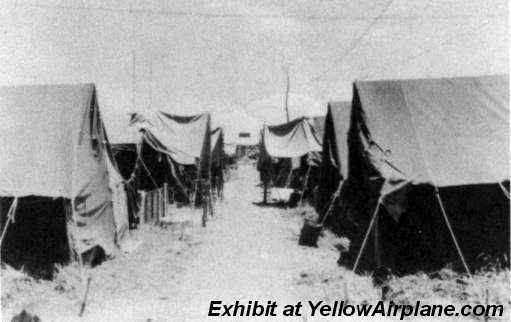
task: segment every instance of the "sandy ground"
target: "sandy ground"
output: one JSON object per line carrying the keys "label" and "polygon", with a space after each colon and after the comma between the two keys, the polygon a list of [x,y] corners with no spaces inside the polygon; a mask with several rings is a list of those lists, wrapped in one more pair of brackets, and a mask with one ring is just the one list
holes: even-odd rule
{"label": "sandy ground", "polygon": [[[352,303],[373,302],[379,300],[379,291],[373,288],[369,276],[357,276],[337,266],[338,252],[334,246],[342,241],[327,232],[320,240],[318,248],[301,247],[297,243],[299,232],[303,222],[302,209],[289,210],[255,205],[261,198],[261,192],[257,185],[257,173],[251,165],[243,165],[226,186],[224,200],[217,202],[214,216],[210,218],[205,229],[200,226],[201,211],[179,209],[180,215],[192,217],[192,223],[185,228],[183,240],[179,240],[182,229],[176,225],[165,228],[146,226],[132,233],[132,241],[143,241],[133,252],[119,256],[87,272],[92,279],[85,315],[79,318],[78,313],[83,290],[78,267],[73,265],[63,268],[54,281],[35,281],[22,273],[9,269],[2,269],[2,298],[3,320],[7,321],[23,308],[38,315],[44,321],[206,321],[210,302],[217,299],[229,304],[235,301],[278,301],[278,312],[284,304],[294,304],[299,301],[320,300],[331,303],[335,300],[348,300]],[[434,303],[480,303],[476,290],[464,277],[444,271],[444,278],[432,280],[423,274],[401,279],[394,279],[392,284],[396,302],[405,304],[420,298]],[[489,302],[509,305],[509,272],[492,273],[478,277],[479,284],[490,290]],[[281,316],[274,318],[252,318],[258,321],[316,321],[310,317],[294,317],[285,319]],[[324,322],[341,318],[324,318]],[[229,321],[244,321],[241,317]]]}

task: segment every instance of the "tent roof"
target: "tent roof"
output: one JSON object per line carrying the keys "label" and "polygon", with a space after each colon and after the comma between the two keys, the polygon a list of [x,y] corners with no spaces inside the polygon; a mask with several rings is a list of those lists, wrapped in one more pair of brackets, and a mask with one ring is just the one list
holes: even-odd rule
{"label": "tent roof", "polygon": [[312,126],[307,120],[306,118],[299,118],[290,122],[279,125],[271,126],[265,126],[263,130],[263,142],[265,149],[270,156],[282,158],[292,158],[302,156],[310,152],[321,151],[321,145],[315,135]]}
{"label": "tent roof", "polygon": [[81,136],[82,123],[89,107],[93,104],[92,99],[95,99],[93,84],[79,84],[75,85],[35,85],[4,87],[0,87],[0,156],[0,195],[36,195],[54,197],[70,197],[72,188],[73,157],[75,148]]}
{"label": "tent roof", "polygon": [[131,124],[135,126],[140,130],[144,130],[143,138],[148,143],[156,150],[167,154],[179,164],[195,164],[196,160],[201,158],[205,144],[207,135],[209,135],[210,127],[210,115],[207,113],[191,116],[180,116],[158,111],[158,112],[139,114],[133,114]]}
{"label": "tent roof", "polygon": [[[355,82],[353,112],[362,132],[379,147],[381,157],[396,167],[410,179],[426,180],[440,186],[496,182],[509,178],[509,83],[508,76],[497,76],[467,77],[438,79],[425,79]],[[391,175],[390,167],[383,167],[379,169],[385,177]]]}

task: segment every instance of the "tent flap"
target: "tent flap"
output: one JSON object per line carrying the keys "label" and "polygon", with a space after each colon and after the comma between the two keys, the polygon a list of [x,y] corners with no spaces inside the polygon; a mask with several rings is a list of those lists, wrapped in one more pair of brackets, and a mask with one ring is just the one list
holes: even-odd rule
{"label": "tent flap", "polygon": [[210,162],[211,137],[210,128],[210,117],[209,113],[192,116],[179,116],[161,112],[157,112],[150,114],[133,114],[131,124],[139,128],[143,133],[143,140],[151,146],[154,150],[169,155],[172,160],[179,164],[186,165],[196,165],[199,161],[201,176],[207,178],[209,174]]}
{"label": "tent flap", "polygon": [[300,118],[290,122],[275,126],[265,126],[263,130],[263,141],[264,147],[269,156],[280,158],[293,158],[300,157],[308,153],[321,151],[321,145],[314,132],[312,125],[304,118]]}

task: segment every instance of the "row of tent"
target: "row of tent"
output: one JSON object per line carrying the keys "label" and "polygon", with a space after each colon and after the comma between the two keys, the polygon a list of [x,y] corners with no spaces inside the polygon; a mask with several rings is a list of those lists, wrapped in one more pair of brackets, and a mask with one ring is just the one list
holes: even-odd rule
{"label": "row of tent", "polygon": [[[395,273],[406,273],[421,270],[436,270],[451,262],[456,269],[473,271],[490,263],[509,264],[508,258],[510,242],[509,162],[509,80],[507,75],[490,76],[380,81],[356,81],[353,85],[353,98],[351,102],[331,102],[322,127],[301,119],[275,127],[265,127],[262,143],[261,165],[273,157],[274,164],[306,157],[317,151],[317,142],[321,143],[321,160],[317,167],[317,177],[313,205],[336,232],[349,238],[350,249],[342,253],[339,262],[350,267],[357,265],[364,270],[383,266],[391,268]],[[267,166],[260,166],[262,180],[277,182],[276,175],[262,175]]]}
{"label": "row of tent", "polygon": [[[140,195],[163,191],[158,207],[143,209],[153,211],[171,201],[175,202],[180,198],[188,205],[192,199],[199,205],[203,192],[210,193],[209,185],[220,189],[223,182],[223,137],[221,129],[211,130],[209,113],[188,117],[172,115],[162,112],[132,115],[131,125],[139,130],[139,137],[134,141],[110,144],[100,112],[94,84],[73,85],[39,85],[0,87],[0,200],[2,261],[16,267],[23,267],[33,274],[45,277],[51,276],[54,263],[65,262],[78,255],[91,264],[120,251],[120,247],[143,204]],[[177,196],[170,201],[168,196]]]}

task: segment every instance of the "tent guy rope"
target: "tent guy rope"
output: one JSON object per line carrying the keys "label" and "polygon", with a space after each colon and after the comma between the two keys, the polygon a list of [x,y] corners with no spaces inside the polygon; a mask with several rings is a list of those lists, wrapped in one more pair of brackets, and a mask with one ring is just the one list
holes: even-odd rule
{"label": "tent guy rope", "polygon": [[359,262],[361,258],[367,242],[369,236],[371,232],[373,227],[381,205],[381,196],[378,200],[377,204],[373,213],[372,217],[365,235],[363,241],[356,258],[353,268],[353,272],[357,273],[356,272]]}
{"label": "tent guy rope", "polygon": [[511,199],[510,196],[510,192],[508,191],[507,190],[503,184],[503,183],[499,181],[498,184],[504,194],[508,200]]}
{"label": "tent guy rope", "polygon": [[6,235],[8,227],[11,222],[14,223],[15,221],[15,214],[18,203],[18,198],[16,195],[13,200],[7,214],[7,221],[1,235],[0,240],[0,249],[3,244],[4,239]]}

